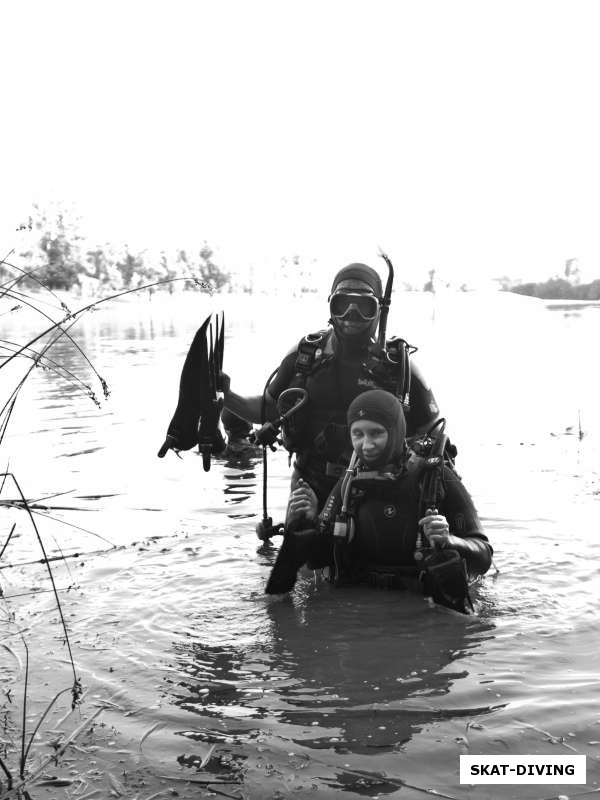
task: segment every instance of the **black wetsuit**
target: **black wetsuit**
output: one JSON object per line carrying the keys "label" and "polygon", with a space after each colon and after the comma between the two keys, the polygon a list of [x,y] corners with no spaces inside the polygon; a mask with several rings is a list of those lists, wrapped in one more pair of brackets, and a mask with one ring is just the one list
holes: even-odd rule
{"label": "black wetsuit", "polygon": [[[353,479],[350,490],[347,515],[340,515],[342,478],[334,487],[316,523],[299,517],[289,523],[279,556],[266,587],[266,593],[275,594],[289,591],[294,585],[298,569],[305,563],[314,568],[328,567],[337,584],[366,583],[388,589],[408,589],[433,595],[437,602],[459,611],[466,611],[465,600],[468,595],[466,579],[485,573],[490,568],[493,551],[483,530],[471,498],[458,475],[446,466],[443,473],[443,495],[438,502],[438,511],[447,518],[452,536],[447,549],[439,551],[423,550],[424,561],[415,560],[419,520],[424,510],[421,505],[422,460],[413,455],[405,466],[392,466],[389,471],[361,472]],[[339,520],[346,525],[346,536],[335,536],[336,524]],[[437,579],[433,580],[428,568],[438,563]],[[439,564],[445,564],[451,568],[443,574],[439,570]]]}
{"label": "black wetsuit", "polygon": [[[378,573],[406,575],[416,575],[419,567],[414,558],[417,539],[419,518],[424,511],[420,504],[421,459],[413,456],[407,467],[389,472],[359,473],[352,483],[349,502],[350,513],[354,520],[354,537],[345,547],[344,561],[347,579],[352,582],[366,581],[369,575]],[[471,497],[457,474],[451,468],[443,467],[443,496],[440,500],[438,510],[448,521],[450,533],[463,541],[453,546],[465,559],[468,571],[473,575],[483,574],[490,567],[492,549],[483,530]],[[322,540],[319,545],[321,561],[333,545],[333,526],[342,505],[339,480],[319,517]]]}
{"label": "black wetsuit", "polygon": [[[321,508],[347,463],[351,453],[346,417],[347,409],[354,398],[368,389],[385,387],[370,372],[366,363],[369,357],[368,350],[344,352],[331,329],[328,334],[323,357],[305,379],[298,379],[296,367],[297,348],[285,356],[274,379],[269,386],[269,393],[275,401],[286,388],[302,385],[308,391],[309,403],[299,414],[296,422],[299,432],[295,435],[292,448],[296,455],[296,477],[304,477],[316,492]],[[407,433],[409,437],[436,420],[439,412],[434,396],[417,367],[411,363],[410,408],[406,411]]]}

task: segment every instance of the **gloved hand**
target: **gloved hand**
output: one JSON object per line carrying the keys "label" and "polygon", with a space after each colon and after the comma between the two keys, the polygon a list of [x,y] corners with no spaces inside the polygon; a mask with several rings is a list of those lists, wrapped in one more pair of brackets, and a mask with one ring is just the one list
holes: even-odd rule
{"label": "gloved hand", "polygon": [[294,522],[302,518],[310,522],[314,521],[317,517],[318,501],[316,494],[307,482],[300,478],[289,499],[287,517],[286,523],[288,527]]}
{"label": "gloved hand", "polygon": [[426,514],[419,522],[432,548],[440,550],[451,549],[456,550],[466,561],[469,572],[474,575],[483,574],[488,570],[491,564],[492,550],[486,539],[478,536],[461,537],[450,533],[448,521],[443,515],[434,513],[435,509],[426,509]]}
{"label": "gloved hand", "polygon": [[450,533],[449,524],[445,516],[436,512],[436,510],[428,508],[423,518],[419,520],[418,524],[423,527],[423,531],[431,546],[438,549],[443,549],[449,546],[454,546],[452,540],[459,537],[453,537]]}
{"label": "gloved hand", "polygon": [[231,379],[227,373],[220,371],[220,378],[222,385],[223,389],[223,393],[225,397],[229,394],[230,390]]}

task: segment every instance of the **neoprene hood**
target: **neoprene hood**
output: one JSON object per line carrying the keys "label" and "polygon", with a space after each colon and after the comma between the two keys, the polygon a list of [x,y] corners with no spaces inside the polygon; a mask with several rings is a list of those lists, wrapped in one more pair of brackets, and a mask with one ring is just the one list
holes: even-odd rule
{"label": "neoprene hood", "polygon": [[404,412],[400,401],[392,394],[383,390],[375,389],[362,393],[351,402],[347,414],[347,422],[349,429],[357,420],[366,420],[378,423],[384,427],[388,433],[388,441],[384,451],[374,466],[381,466],[398,460],[402,457],[405,448],[406,424]]}
{"label": "neoprene hood", "polygon": [[338,284],[345,280],[361,280],[368,284],[377,298],[381,299],[383,295],[382,283],[380,277],[376,271],[367,265],[360,263],[352,263],[338,271],[333,281],[331,292],[333,294]]}

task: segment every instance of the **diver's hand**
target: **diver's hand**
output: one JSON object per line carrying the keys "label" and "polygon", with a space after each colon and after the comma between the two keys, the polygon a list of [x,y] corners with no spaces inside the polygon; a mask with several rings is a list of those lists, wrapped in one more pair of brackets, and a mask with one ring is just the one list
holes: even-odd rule
{"label": "diver's hand", "polygon": [[296,487],[290,497],[288,508],[288,523],[301,517],[305,517],[309,521],[315,520],[317,516],[318,502],[317,497],[311,486],[302,479],[299,479]]}
{"label": "diver's hand", "polygon": [[422,526],[424,533],[432,547],[439,549],[443,549],[451,544],[453,538],[450,533],[448,520],[443,515],[436,513],[435,509],[426,509],[425,516],[417,523]]}
{"label": "diver's hand", "polygon": [[228,374],[222,371],[220,373],[220,379],[224,396],[226,396],[230,393],[231,387],[230,389],[231,380]]}

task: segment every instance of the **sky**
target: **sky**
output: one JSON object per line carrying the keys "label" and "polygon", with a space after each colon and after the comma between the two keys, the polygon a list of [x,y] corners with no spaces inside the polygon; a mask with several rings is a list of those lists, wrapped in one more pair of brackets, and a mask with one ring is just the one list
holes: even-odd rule
{"label": "sky", "polygon": [[428,0],[178,1],[78,2],[21,0],[1,5],[0,96],[4,113],[0,167],[0,243],[6,252],[33,202],[63,201],[76,204],[91,239],[129,242],[135,247],[190,247],[207,240],[226,266],[255,268],[298,254],[332,273],[349,261],[375,263],[378,247],[384,247],[407,280],[434,268],[451,281],[475,283],[503,275],[539,280],[562,272],[567,258],[577,258],[584,278],[600,277],[600,91],[599,4],[594,0]]}

